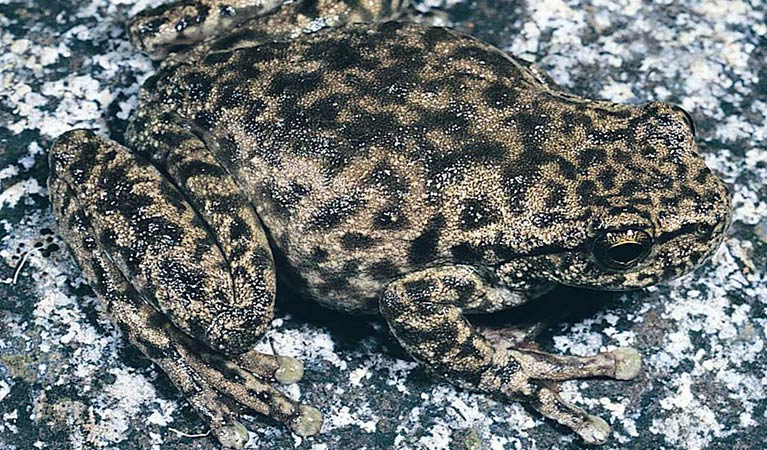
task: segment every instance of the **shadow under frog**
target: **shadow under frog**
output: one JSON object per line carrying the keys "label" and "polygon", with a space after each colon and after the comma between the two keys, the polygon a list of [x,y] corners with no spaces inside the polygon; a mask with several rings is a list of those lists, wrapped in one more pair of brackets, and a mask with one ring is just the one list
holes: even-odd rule
{"label": "shadow under frog", "polygon": [[666,102],[634,107],[580,98],[560,91],[540,69],[467,35],[442,28],[394,21],[406,5],[395,0],[307,1],[282,5],[270,0],[184,0],[140,13],[128,26],[135,46],[163,61],[141,89],[137,108],[126,133],[127,147],[83,129],[63,134],[50,149],[50,194],[59,229],[93,290],[132,343],[166,373],[225,446],[243,448],[249,436],[237,417],[242,407],[266,415],[305,437],[321,432],[322,416],[319,410],[286,397],[275,385],[300,381],[304,368],[297,359],[251,350],[272,320],[277,278],[324,306],[351,314],[382,316],[402,348],[434,375],[466,389],[522,402],[579,434],[588,443],[605,443],[611,430],[605,421],[562,400],[556,382],[595,375],[628,381],[640,371],[640,358],[635,349],[622,348],[588,357],[560,356],[540,352],[510,338],[504,343],[490,339],[465,319],[466,315],[501,311],[524,304],[559,284],[602,290],[636,289],[685,274],[706,260],[720,244],[731,216],[729,192],[698,155],[691,116]]}

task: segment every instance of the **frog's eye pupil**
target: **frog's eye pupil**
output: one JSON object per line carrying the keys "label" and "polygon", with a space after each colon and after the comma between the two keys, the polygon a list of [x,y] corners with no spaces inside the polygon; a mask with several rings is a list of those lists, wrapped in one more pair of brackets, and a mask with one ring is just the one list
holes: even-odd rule
{"label": "frog's eye pupil", "polygon": [[636,243],[622,243],[610,247],[608,251],[610,258],[614,261],[624,265],[628,265],[637,260],[642,255],[643,246]]}
{"label": "frog's eye pupil", "polygon": [[619,271],[629,269],[642,261],[649,253],[653,239],[646,232],[639,230],[625,230],[618,232],[608,232],[600,236],[594,241],[593,254],[598,264],[606,268]]}

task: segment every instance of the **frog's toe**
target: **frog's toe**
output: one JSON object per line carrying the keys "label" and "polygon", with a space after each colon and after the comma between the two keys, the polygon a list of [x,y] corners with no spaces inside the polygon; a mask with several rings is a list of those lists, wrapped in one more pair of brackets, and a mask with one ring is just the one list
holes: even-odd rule
{"label": "frog's toe", "polygon": [[609,353],[612,355],[615,361],[615,371],[614,378],[620,380],[629,380],[635,378],[638,374],[641,368],[641,355],[636,349],[627,347],[625,348],[619,348]]}
{"label": "frog's toe", "polygon": [[322,416],[319,410],[313,407],[302,405],[300,408],[300,414],[291,421],[290,425],[293,432],[300,436],[311,436],[319,433],[323,422]]}
{"label": "frog's toe", "polygon": [[561,398],[555,385],[548,384],[530,383],[525,390],[531,405],[546,417],[554,420],[570,428],[582,438],[587,444],[602,444],[608,440],[610,433],[610,426],[601,418],[590,414]]}
{"label": "frog's toe", "polygon": [[281,384],[290,384],[298,382],[302,379],[304,372],[303,362],[295,358],[287,356],[273,355],[265,354],[254,350],[235,357],[235,363],[242,368],[250,372],[261,379],[274,380]]}
{"label": "frog's toe", "polygon": [[[283,423],[299,436],[309,436],[319,433],[322,423],[322,416],[316,408],[302,404],[286,396],[274,387],[279,383],[298,381],[303,373],[303,364],[294,358],[261,354],[251,353],[226,359],[222,354],[202,353],[194,355],[186,354],[186,360],[199,375],[223,397],[227,397],[227,402],[236,404],[240,408],[246,408]],[[229,419],[213,430],[223,446],[231,448],[242,448],[248,441],[248,431],[236,420]],[[249,363],[243,364],[244,359]]]}
{"label": "frog's toe", "polygon": [[576,429],[577,434],[588,444],[602,444],[606,442],[609,437],[611,429],[605,420],[597,416],[589,415],[584,425],[580,428]]}
{"label": "frog's toe", "polygon": [[243,449],[250,439],[248,431],[244,425],[238,421],[232,420],[231,422],[223,426],[214,429],[214,433],[222,445],[228,448],[239,449]]}
{"label": "frog's toe", "polygon": [[641,367],[641,356],[636,349],[626,347],[589,356],[556,355],[525,348],[518,348],[508,349],[511,355],[533,379],[556,381],[562,381],[580,378],[595,377],[607,377],[622,380],[629,380],[636,377]]}
{"label": "frog's toe", "polygon": [[275,371],[274,376],[275,379],[282,384],[289,384],[298,382],[302,379],[304,371],[303,363],[299,360],[291,357],[283,356],[278,356],[278,362],[280,367]]}
{"label": "frog's toe", "polygon": [[296,358],[264,354],[254,351],[234,356],[229,356],[204,350],[200,345],[181,333],[168,330],[172,345],[177,352],[175,357],[163,360],[163,367],[174,382],[183,390],[194,407],[207,421],[212,431],[225,448],[244,448],[249,439],[249,432],[237,419],[239,412],[246,410],[253,411],[282,423],[298,435],[309,436],[318,433],[322,424],[322,416],[316,408],[299,403],[279,391],[275,386],[286,381],[297,381],[303,373],[303,366]]}
{"label": "frog's toe", "polygon": [[196,370],[219,392],[240,405],[283,423],[300,436],[308,436],[318,433],[322,423],[322,416],[316,408],[302,404],[291,399],[275,388],[278,383],[297,381],[303,373],[303,364],[291,357],[269,355],[253,351],[227,359],[223,355],[200,352],[201,359],[197,361],[196,356],[189,355],[187,359],[194,365]]}

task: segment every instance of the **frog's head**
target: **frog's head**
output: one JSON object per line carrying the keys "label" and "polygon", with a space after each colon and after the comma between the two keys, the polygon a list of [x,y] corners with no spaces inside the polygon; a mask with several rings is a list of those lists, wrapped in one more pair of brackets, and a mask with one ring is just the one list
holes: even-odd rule
{"label": "frog's head", "polygon": [[578,168],[582,175],[568,187],[578,194],[570,200],[576,205],[563,234],[568,241],[532,256],[536,268],[549,280],[568,285],[607,290],[620,290],[638,288],[680,276],[696,268],[716,250],[721,242],[731,218],[731,197],[724,183],[710,171],[698,152],[695,142],[695,130],[690,116],[679,107],[665,103],[651,103],[639,108],[614,105],[598,102],[600,111],[588,113],[610,115],[599,118],[599,128],[592,126],[578,153],[583,158],[584,147],[594,154],[579,161],[590,161]]}

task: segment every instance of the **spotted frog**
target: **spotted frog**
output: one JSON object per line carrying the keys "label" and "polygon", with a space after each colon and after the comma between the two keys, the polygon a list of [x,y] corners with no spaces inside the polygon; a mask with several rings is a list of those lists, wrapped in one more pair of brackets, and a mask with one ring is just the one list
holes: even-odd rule
{"label": "spotted frog", "polygon": [[557,284],[602,290],[637,289],[680,276],[704,262],[721,243],[731,216],[730,197],[724,183],[709,170],[698,153],[692,119],[681,107],[657,102],[634,106],[581,98],[562,91],[539,68],[461,32],[397,20],[407,5],[397,0],[306,0],[281,4],[276,0],[183,0],[141,13],[128,24],[133,44],[163,62],[140,91],[138,107],[126,133],[127,147],[86,130],[65,132],[50,149],[50,195],[60,230],[88,282],[128,339],[168,375],[225,446],[243,448],[249,435],[237,417],[243,407],[279,421],[301,437],[321,431],[321,412],[285,396],[275,385],[300,381],[304,366],[296,359],[252,350],[272,321],[277,278],[307,298],[348,314],[381,315],[402,347],[436,376],[466,389],[528,404],[545,416],[570,428],[588,443],[605,443],[611,431],[605,421],[561,399],[556,382],[593,376],[629,380],[640,371],[640,357],[634,348],[621,348],[587,357],[551,355],[513,341],[493,340],[466,321],[466,315],[504,310],[536,298]]}

